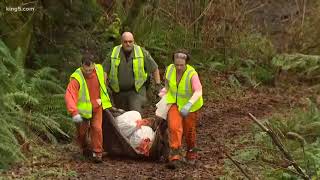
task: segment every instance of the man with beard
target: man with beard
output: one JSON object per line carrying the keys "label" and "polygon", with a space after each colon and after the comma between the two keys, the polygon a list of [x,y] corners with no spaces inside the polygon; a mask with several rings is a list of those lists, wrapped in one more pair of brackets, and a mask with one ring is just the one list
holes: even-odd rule
{"label": "man with beard", "polygon": [[114,104],[117,108],[123,109],[127,111],[132,110],[138,111],[142,114],[142,106],[147,102],[146,89],[147,84],[151,74],[152,74],[158,91],[161,87],[158,66],[147,50],[135,44],[133,34],[130,32],[124,32],[121,37],[121,44],[113,48],[111,55],[108,56],[104,64],[105,71],[108,73],[109,86],[111,87]]}

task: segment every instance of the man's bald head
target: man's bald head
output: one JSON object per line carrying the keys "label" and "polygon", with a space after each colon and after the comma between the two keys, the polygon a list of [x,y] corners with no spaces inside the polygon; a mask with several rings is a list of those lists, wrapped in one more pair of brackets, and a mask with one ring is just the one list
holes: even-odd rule
{"label": "man's bald head", "polygon": [[134,38],[132,33],[130,32],[124,32],[121,37],[121,43],[124,50],[125,51],[129,52],[132,51],[134,43]]}
{"label": "man's bald head", "polygon": [[133,34],[130,32],[123,32],[122,37],[122,39],[129,39],[127,38],[132,39],[133,39]]}

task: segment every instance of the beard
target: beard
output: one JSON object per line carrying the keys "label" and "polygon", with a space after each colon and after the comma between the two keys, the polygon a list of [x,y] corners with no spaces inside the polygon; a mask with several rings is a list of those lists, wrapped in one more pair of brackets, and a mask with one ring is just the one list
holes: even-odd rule
{"label": "beard", "polygon": [[127,52],[131,52],[133,48],[134,47],[123,47],[124,51]]}

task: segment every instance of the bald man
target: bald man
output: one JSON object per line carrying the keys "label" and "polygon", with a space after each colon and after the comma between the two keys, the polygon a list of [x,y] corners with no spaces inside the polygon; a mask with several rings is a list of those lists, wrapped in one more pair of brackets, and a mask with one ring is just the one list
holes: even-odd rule
{"label": "bald man", "polygon": [[127,111],[131,110],[135,110],[142,113],[142,106],[147,102],[146,89],[146,85],[148,78],[152,75],[156,84],[157,89],[160,89],[160,77],[157,63],[156,63],[147,50],[135,44],[133,34],[130,32],[124,32],[121,37],[121,45],[114,47],[110,55],[108,55],[104,63],[105,70],[108,74],[109,85],[112,91],[112,95],[115,107],[123,109]]}

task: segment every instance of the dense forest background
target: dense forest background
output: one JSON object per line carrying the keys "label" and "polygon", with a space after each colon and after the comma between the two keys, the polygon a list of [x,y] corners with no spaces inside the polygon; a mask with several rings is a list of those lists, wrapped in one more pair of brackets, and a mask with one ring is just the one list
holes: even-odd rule
{"label": "dense forest background", "polygon": [[[319,91],[320,65],[320,0],[150,0],[49,0],[2,0],[0,4],[0,157],[0,168],[5,172],[17,163],[28,162],[32,153],[45,151],[44,145],[51,144],[55,146],[71,142],[74,135],[74,127],[66,111],[64,101],[64,91],[70,75],[80,64],[80,60],[84,51],[90,51],[101,63],[114,46],[120,43],[121,32],[130,31],[134,33],[136,43],[148,49],[162,71],[171,61],[171,53],[178,48],[189,49],[192,57],[191,63],[198,71],[204,87],[205,108],[210,109],[211,105],[222,100],[242,97],[247,92],[259,91],[268,92],[271,99],[277,99],[272,90],[279,90],[281,96],[285,96],[287,90],[300,90],[307,93],[300,93],[304,98],[302,103],[292,103],[282,106],[283,112],[275,115],[269,114],[265,119],[291,152],[304,172],[297,172],[284,156],[273,152],[280,152],[266,135],[255,126],[249,139],[248,134],[240,137],[239,143],[248,145],[237,151],[232,151],[232,155],[244,164],[248,172],[256,172],[255,176],[262,178],[295,179],[306,174],[315,179],[320,177],[320,120],[320,115],[317,105],[317,95]],[[221,178],[245,177],[225,156],[223,167],[226,171],[218,176]],[[77,176],[77,172],[65,173],[59,171],[50,175],[60,177]],[[8,7],[33,7],[35,11],[10,11]],[[295,133],[292,138],[289,132]],[[36,174],[36,178],[44,174]]]}

